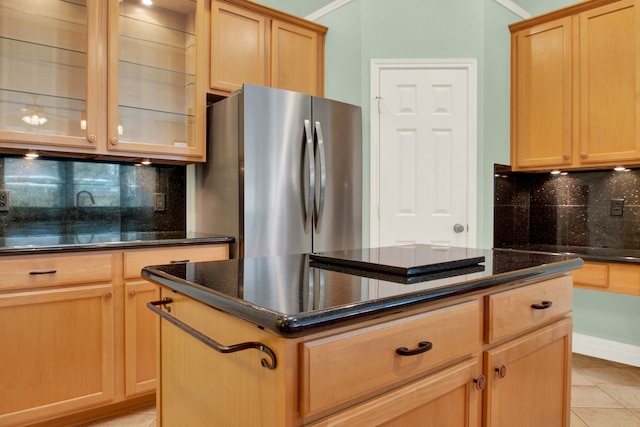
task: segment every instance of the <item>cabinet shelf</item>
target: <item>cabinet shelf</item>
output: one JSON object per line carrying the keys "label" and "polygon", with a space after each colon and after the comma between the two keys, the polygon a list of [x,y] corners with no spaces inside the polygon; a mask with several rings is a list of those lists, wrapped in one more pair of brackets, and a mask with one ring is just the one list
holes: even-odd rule
{"label": "cabinet shelf", "polygon": [[15,0],[5,0],[0,7],[0,15],[5,23],[0,29],[0,36],[45,45],[49,45],[52,41],[56,41],[56,47],[73,51],[86,51],[87,17],[86,4],[82,1],[39,2]]}
{"label": "cabinet shelf", "polygon": [[122,35],[119,42],[120,58],[121,61],[135,63],[161,69],[172,70],[176,72],[188,73],[193,74],[193,70],[189,70],[189,63],[191,60],[189,53],[194,51],[195,47],[195,38],[187,42],[182,46],[178,46],[164,43],[157,41],[146,40],[127,35]]}
{"label": "cabinet shelf", "polygon": [[184,114],[193,108],[194,96],[195,75],[182,73],[128,62],[119,61],[119,104],[141,109],[155,111],[162,111],[175,114]]}
{"label": "cabinet shelf", "polygon": [[[0,128],[13,131],[21,131],[48,134],[82,136],[84,132],[80,125],[81,120],[87,104],[84,99],[60,96],[55,96],[43,93],[12,90],[0,87]],[[47,118],[47,122],[39,126],[31,125],[24,122],[21,118],[30,112],[40,114]]]}
{"label": "cabinet shelf", "polygon": [[54,46],[0,37],[0,87],[10,85],[13,91],[37,94],[41,93],[49,96],[80,99],[86,99],[86,53]]}
{"label": "cabinet shelf", "polygon": [[119,123],[123,132],[118,137],[120,141],[138,142],[142,143],[166,145],[178,147],[184,147],[189,146],[189,142],[194,131],[195,119],[195,115],[191,114],[181,114],[151,109],[146,109],[119,105],[118,109],[120,114]]}

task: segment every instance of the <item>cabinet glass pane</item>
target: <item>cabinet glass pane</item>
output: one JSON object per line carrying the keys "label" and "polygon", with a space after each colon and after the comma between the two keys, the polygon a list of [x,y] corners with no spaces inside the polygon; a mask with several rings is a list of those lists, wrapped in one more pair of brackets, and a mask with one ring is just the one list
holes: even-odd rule
{"label": "cabinet glass pane", "polygon": [[195,105],[195,48],[196,44],[195,27],[196,2],[192,0],[154,0],[153,5],[145,6],[138,0],[124,0],[120,3],[118,65],[118,140],[176,146],[192,146],[194,141]]}
{"label": "cabinet glass pane", "polygon": [[86,106],[87,18],[85,0],[51,0],[47,1],[29,0],[0,0],[0,129],[48,134],[79,136],[84,134],[81,123]]}

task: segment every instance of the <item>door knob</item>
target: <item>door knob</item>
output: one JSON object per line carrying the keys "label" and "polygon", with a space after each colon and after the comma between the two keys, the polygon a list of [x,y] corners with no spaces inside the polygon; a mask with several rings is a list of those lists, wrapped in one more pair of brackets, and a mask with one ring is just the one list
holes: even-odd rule
{"label": "door knob", "polygon": [[455,224],[453,227],[454,232],[457,233],[461,233],[465,231],[465,226],[461,224]]}

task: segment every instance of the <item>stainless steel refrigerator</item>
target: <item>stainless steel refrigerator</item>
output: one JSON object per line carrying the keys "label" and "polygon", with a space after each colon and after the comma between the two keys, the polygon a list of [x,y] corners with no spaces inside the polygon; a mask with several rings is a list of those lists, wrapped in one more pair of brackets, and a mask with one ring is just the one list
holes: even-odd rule
{"label": "stainless steel refrigerator", "polygon": [[208,128],[208,162],[196,167],[196,231],[234,236],[236,240],[231,256],[240,258],[325,251],[357,248],[362,246],[362,118],[361,107],[295,92],[246,84],[228,98],[209,107]]}

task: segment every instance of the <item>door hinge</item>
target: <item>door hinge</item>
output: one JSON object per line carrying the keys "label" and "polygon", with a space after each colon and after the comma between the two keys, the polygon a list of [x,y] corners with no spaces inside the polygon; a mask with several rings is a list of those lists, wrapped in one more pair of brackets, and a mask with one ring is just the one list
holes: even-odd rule
{"label": "door hinge", "polygon": [[380,96],[376,96],[375,99],[377,100],[378,108],[378,113],[380,114],[382,111],[382,106],[383,98]]}

